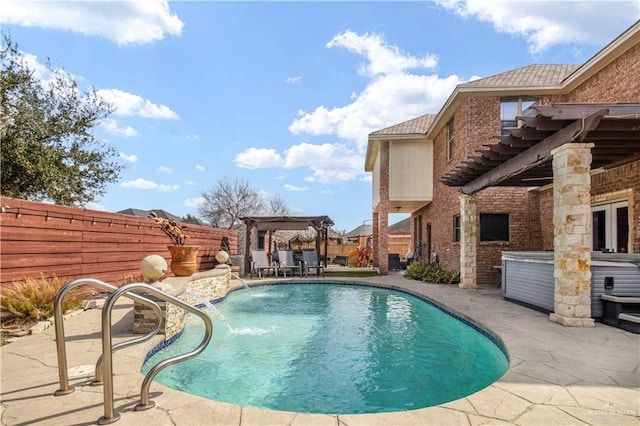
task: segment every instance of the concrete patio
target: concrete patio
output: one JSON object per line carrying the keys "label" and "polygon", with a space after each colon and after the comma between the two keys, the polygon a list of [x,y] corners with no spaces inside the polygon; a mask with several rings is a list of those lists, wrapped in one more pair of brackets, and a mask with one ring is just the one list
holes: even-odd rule
{"label": "concrete patio", "polygon": [[[640,425],[640,336],[598,323],[592,328],[569,328],[550,322],[547,315],[503,300],[497,288],[463,290],[454,286],[426,284],[404,279],[399,273],[381,277],[359,278],[352,281],[400,289],[429,297],[487,326],[503,340],[509,352],[510,367],[507,373],[496,383],[468,397],[435,407],[403,412],[369,415],[319,415],[276,411],[231,405],[185,394],[156,383],[152,383],[150,399],[157,405],[151,410],[136,412],[132,409],[139,401],[143,377],[139,372],[144,355],[159,339],[114,353],[114,410],[121,415],[118,425],[363,425],[473,425],[488,424],[533,425]],[[91,309],[68,317],[65,324],[69,368],[78,367],[70,373],[70,382],[76,391],[66,396],[52,396],[59,387],[53,326],[40,334],[23,337],[1,348],[1,425],[82,425],[95,424],[104,413],[102,387],[89,386],[95,363],[101,352],[100,309]],[[132,304],[123,299],[113,310],[113,327],[114,343],[129,338],[132,325]]]}

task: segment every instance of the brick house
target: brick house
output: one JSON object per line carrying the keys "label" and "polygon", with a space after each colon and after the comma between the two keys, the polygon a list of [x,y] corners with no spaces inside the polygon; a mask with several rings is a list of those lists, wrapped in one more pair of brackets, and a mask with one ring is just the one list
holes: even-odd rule
{"label": "brick house", "polygon": [[[372,173],[374,246],[378,255],[374,261],[382,274],[388,272],[386,243],[388,212],[411,213],[413,241],[419,255],[447,269],[461,271],[461,287],[498,284],[502,251],[555,251],[557,264],[561,252],[568,258],[590,260],[588,252],[605,248],[618,252],[640,253],[640,21],[626,31],[582,65],[531,65],[459,85],[436,115],[429,114],[370,133],[364,169]],[[578,222],[583,226],[561,227],[569,220]],[[562,197],[566,191],[573,192],[573,197]]]}

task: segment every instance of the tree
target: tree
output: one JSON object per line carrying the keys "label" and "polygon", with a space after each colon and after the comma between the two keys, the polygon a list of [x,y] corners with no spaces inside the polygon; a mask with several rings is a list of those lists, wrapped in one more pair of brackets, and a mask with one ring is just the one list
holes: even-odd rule
{"label": "tree", "polygon": [[280,196],[277,195],[267,200],[264,213],[265,215],[274,216],[288,216],[292,214],[291,209],[286,205],[284,201]]}
{"label": "tree", "polygon": [[182,218],[181,219],[182,222],[196,225],[204,225],[202,221],[197,217],[190,214],[188,214]]}
{"label": "tree", "polygon": [[244,216],[256,215],[263,211],[265,206],[264,199],[258,190],[252,188],[246,180],[237,179],[233,182],[226,178],[222,178],[217,182],[215,187],[202,193],[204,200],[198,208],[198,212],[199,216],[208,222],[214,227],[233,229],[237,229],[241,224],[240,218]]}
{"label": "tree", "polygon": [[112,107],[97,94],[93,87],[81,93],[75,79],[66,71],[53,68],[48,61],[47,66],[52,76],[51,80],[43,81],[37,78],[34,70],[30,69],[25,59],[8,35],[2,33],[2,45],[0,51],[0,133],[1,190],[3,196],[41,201],[45,200],[64,205],[81,206],[105,193],[107,183],[118,181],[123,166],[111,159],[118,156],[117,151],[96,137],[91,131],[100,121],[112,112]]}

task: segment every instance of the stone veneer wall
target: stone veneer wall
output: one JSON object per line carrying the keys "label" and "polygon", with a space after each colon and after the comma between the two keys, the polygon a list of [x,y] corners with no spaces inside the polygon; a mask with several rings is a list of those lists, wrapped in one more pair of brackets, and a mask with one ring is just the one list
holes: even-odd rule
{"label": "stone veneer wall", "polygon": [[[171,277],[151,285],[173,296],[181,299],[192,305],[197,305],[203,302],[194,299],[180,297],[187,291],[197,294],[209,301],[222,298],[229,292],[231,284],[231,269],[226,265],[219,265],[214,269],[194,274],[188,277]],[[167,340],[179,333],[184,327],[186,315],[186,310],[172,303],[169,303],[149,295],[148,298],[157,302],[163,313],[162,325],[159,334],[164,334]],[[133,334],[145,334],[151,331],[156,323],[157,319],[152,309],[146,305],[134,302],[134,317]]]}

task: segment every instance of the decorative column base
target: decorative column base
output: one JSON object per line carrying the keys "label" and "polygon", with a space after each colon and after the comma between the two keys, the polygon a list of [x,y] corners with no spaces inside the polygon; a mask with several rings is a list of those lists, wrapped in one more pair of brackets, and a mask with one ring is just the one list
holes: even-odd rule
{"label": "decorative column base", "polygon": [[555,313],[549,313],[549,320],[556,323],[569,327],[594,327],[595,323],[593,318],[583,318],[567,317],[559,315]]}

